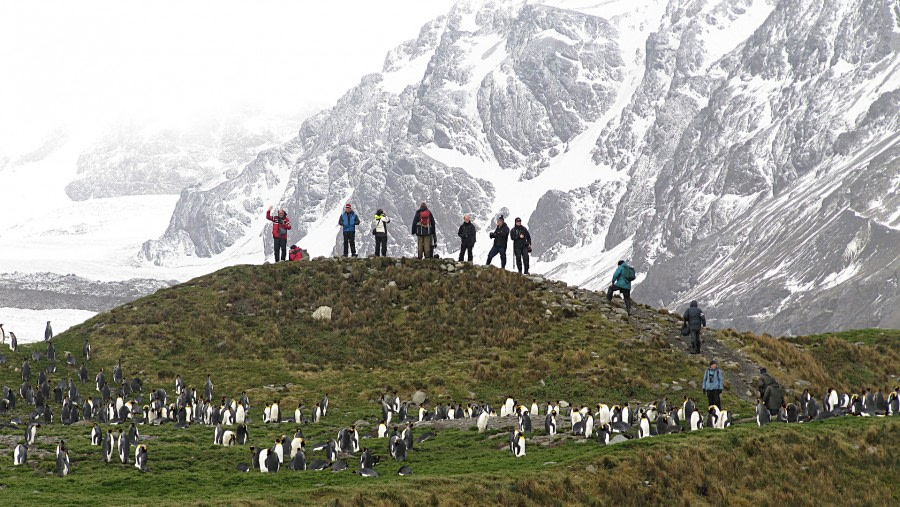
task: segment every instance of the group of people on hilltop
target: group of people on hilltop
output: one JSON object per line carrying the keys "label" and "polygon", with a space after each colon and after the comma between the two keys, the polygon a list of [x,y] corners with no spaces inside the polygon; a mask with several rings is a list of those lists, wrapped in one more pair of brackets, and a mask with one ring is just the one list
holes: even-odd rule
{"label": "group of people on hilltop", "polygon": [[[486,264],[490,265],[495,257],[499,255],[502,268],[506,269],[508,243],[511,238],[513,245],[513,253],[519,273],[529,274],[532,245],[531,234],[517,217],[513,229],[509,229],[502,214],[497,220],[495,229],[488,234],[493,241]],[[437,244],[437,227],[434,215],[429,209],[426,203],[422,201],[412,220],[411,233],[417,240],[417,258],[422,259],[435,257],[434,251]],[[292,226],[285,210],[280,208],[277,214],[272,214],[273,207],[269,207],[266,213],[267,220],[271,221],[276,262],[288,260],[287,247],[287,236]],[[343,257],[358,257],[356,246],[356,233],[361,221],[351,204],[347,203],[338,220],[338,224],[341,228],[343,240]],[[457,231],[460,242],[459,261],[473,262],[473,249],[477,239],[477,229],[467,213]],[[378,209],[374,215],[371,232],[375,240],[375,257],[387,256],[388,225],[392,221],[382,209]],[[302,257],[301,250],[292,244],[290,260],[298,260]],[[293,253],[295,249],[299,253],[296,259]]]}
{"label": "group of people on hilltop", "polygon": [[[491,265],[494,258],[499,256],[501,268],[506,269],[508,244],[511,238],[513,245],[513,254],[517,270],[521,274],[529,274],[532,248],[532,237],[520,218],[515,218],[514,227],[510,229],[501,214],[496,220],[494,230],[488,233],[493,243],[488,254],[486,265]],[[434,250],[437,244],[436,220],[426,203],[422,201],[412,220],[411,233],[417,240],[417,258],[435,258]],[[631,284],[636,278],[635,269],[620,259],[607,291],[607,299],[611,301],[614,293],[619,292],[623,295],[627,315],[632,314]],[[274,216],[271,207],[267,210],[266,218],[273,223],[272,228],[276,262],[287,260],[287,237],[292,225],[283,208]],[[343,235],[343,256],[357,257],[356,242],[356,231],[361,221],[351,204],[347,203],[338,220]],[[694,300],[683,316],[685,324],[685,336],[691,335],[691,353],[699,354],[701,341],[700,334],[701,328],[706,326],[706,318]],[[470,214],[465,214],[457,234],[460,239],[459,261],[473,262],[473,249],[477,239],[477,229],[471,220]],[[387,256],[388,225],[392,222],[383,209],[378,209],[374,215],[371,232],[375,239],[375,256]],[[290,260],[299,260],[302,256],[302,250],[292,244],[290,252]]]}

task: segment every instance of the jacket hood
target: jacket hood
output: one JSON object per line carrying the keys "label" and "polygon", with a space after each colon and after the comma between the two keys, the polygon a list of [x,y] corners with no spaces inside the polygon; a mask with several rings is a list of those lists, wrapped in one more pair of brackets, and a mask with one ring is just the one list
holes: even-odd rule
{"label": "jacket hood", "polygon": [[698,303],[695,299],[694,301],[691,301],[690,306],[691,307],[698,307]]}

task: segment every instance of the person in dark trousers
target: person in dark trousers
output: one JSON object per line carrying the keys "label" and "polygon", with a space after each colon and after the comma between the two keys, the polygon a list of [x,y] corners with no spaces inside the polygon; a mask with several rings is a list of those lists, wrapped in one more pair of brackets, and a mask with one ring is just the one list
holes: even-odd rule
{"label": "person in dark trousers", "polygon": [[701,328],[706,326],[706,319],[704,314],[698,306],[698,302],[694,299],[683,315],[683,320],[688,327],[691,338],[691,354],[699,354],[701,342]]}
{"label": "person in dark trousers", "polygon": [[473,248],[476,241],[476,228],[471,221],[470,215],[466,214],[463,218],[463,222],[459,228],[458,235],[461,239],[461,247],[458,261],[462,262],[466,253],[468,262],[473,262]]}
{"label": "person in dark trousers", "polygon": [[353,257],[357,257],[355,241],[356,228],[360,223],[359,217],[352,208],[351,204],[347,203],[344,211],[339,219],[338,224],[342,227],[343,235],[343,256],[348,257],[348,248]]}
{"label": "person in dark trousers", "polygon": [[387,231],[387,224],[390,223],[390,218],[386,215],[382,209],[378,209],[374,217],[374,222],[372,231],[375,237],[375,256],[387,256],[387,240],[388,236]]}
{"label": "person in dark trousers", "polygon": [[767,373],[767,369],[763,367],[764,368],[760,368],[760,377],[758,382],[759,396],[762,400],[765,396],[766,389],[771,385],[777,383],[777,381]]}
{"label": "person in dark trousers", "polygon": [[518,272],[522,274],[524,265],[524,274],[529,274],[529,253],[531,250],[531,237],[529,231],[522,224],[521,218],[515,218],[515,225],[510,234],[513,241],[513,245],[515,261]]}
{"label": "person in dark trousers", "polygon": [[288,232],[291,228],[290,221],[284,209],[280,209],[275,217],[271,213],[273,207],[271,206],[267,209],[266,218],[273,222],[272,232],[274,244],[275,256],[275,262],[283,261],[287,261],[287,240]]}
{"label": "person in dark trousers", "polygon": [[721,371],[718,368],[717,362],[714,360],[710,362],[709,368],[705,372],[702,384],[702,388],[707,397],[709,406],[714,405],[721,408],[721,401],[720,396],[723,389],[723,379]]}
{"label": "person in dark trousers", "polygon": [[762,400],[772,416],[776,415],[784,403],[784,393],[783,389],[779,383],[773,379],[772,383],[767,386],[763,395]]}
{"label": "person in dark trousers", "polygon": [[428,208],[426,203],[422,202],[413,219],[411,232],[417,239],[417,255],[419,259],[425,258],[430,259],[433,255],[433,241],[436,236],[436,224],[433,215]]}
{"label": "person in dark trousers", "polygon": [[612,283],[608,289],[607,294],[607,300],[611,302],[614,292],[621,292],[624,298],[627,314],[631,316],[632,301],[630,296],[631,286],[631,281],[627,279],[625,273],[627,265],[624,260],[620,260],[612,278]]}
{"label": "person in dark trousers", "polygon": [[504,221],[504,217],[500,215],[497,220],[495,231],[491,232],[488,236],[494,240],[493,245],[489,252],[486,265],[491,265],[492,259],[499,254],[501,262],[501,268],[505,270],[506,262],[506,253],[510,231]]}

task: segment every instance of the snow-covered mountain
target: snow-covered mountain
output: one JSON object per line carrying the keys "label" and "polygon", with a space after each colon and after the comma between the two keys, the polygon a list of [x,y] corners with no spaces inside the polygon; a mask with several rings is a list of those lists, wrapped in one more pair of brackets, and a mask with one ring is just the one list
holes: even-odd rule
{"label": "snow-covered mountain", "polygon": [[[294,139],[262,152],[236,175],[212,187],[185,189],[163,236],[144,244],[139,256],[155,266],[245,258],[271,248],[263,211],[272,203],[286,207],[295,225],[290,238],[319,255],[337,252],[337,217],[345,202],[352,202],[366,217],[382,207],[392,216],[389,249],[392,255],[413,252],[410,221],[419,201],[427,201],[436,216],[443,254],[455,250],[455,231],[463,213],[471,213],[482,232],[499,213],[523,217],[533,232],[539,271],[592,289],[605,286],[617,258],[631,258],[640,273],[635,298],[675,308],[697,298],[717,324],[781,333],[798,333],[867,326],[900,326],[900,7],[894,0],[544,0],[462,0],[447,14],[423,26],[418,37],[388,52],[382,73],[366,76],[331,108],[306,121]],[[488,248],[485,234],[476,245],[482,255]],[[372,250],[364,224],[359,240]]]}

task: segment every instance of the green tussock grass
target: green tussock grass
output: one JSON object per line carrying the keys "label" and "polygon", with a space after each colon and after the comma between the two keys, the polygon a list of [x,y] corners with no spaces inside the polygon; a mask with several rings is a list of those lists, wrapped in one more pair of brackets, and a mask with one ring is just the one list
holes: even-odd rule
{"label": "green tussock grass", "polygon": [[[61,364],[50,382],[78,374],[61,363],[68,349],[80,362],[83,340],[92,342],[95,358],[88,364],[91,382],[78,388],[93,396],[93,377],[102,365],[110,379],[114,361],[121,359],[126,377],[141,376],[148,388],[165,387],[173,397],[176,373],[202,392],[207,374],[212,374],[218,398],[248,392],[252,403],[251,443],[268,448],[279,435],[293,435],[295,424],[265,425],[259,423],[264,402],[280,399],[283,417],[289,417],[300,400],[310,409],[326,392],[332,401],[325,421],[302,427],[310,445],[335,437],[339,429],[363,419],[362,435],[372,435],[380,417],[379,396],[396,390],[407,400],[417,388],[428,392],[429,404],[486,400],[496,406],[509,394],[522,401],[565,400],[575,405],[703,397],[698,385],[706,363],[669,345],[679,326],[666,313],[643,306],[627,321],[605,303],[572,299],[560,286],[538,283],[496,268],[467,267],[449,275],[439,262],[389,259],[337,260],[226,268],[103,313],[54,338]],[[899,497],[891,471],[897,468],[896,442],[900,428],[899,420],[842,418],[809,425],[752,427],[665,436],[606,447],[564,439],[545,447],[530,440],[526,458],[513,459],[506,450],[506,430],[438,429],[436,438],[417,445],[408,462],[416,475],[405,478],[394,475],[400,465],[388,457],[386,438],[360,441],[388,461],[377,468],[382,478],[364,479],[351,474],[358,462],[343,472],[237,473],[236,464],[249,461],[248,446],[225,448],[212,445],[213,429],[197,425],[185,430],[143,426],[141,432],[150,451],[150,473],[142,475],[132,466],[102,464],[99,448],[88,446],[89,426],[45,426],[26,467],[11,467],[11,450],[23,430],[0,427],[0,454],[0,501],[4,504],[230,504],[470,505],[474,503],[558,505],[574,503],[763,504],[819,505],[835,499],[809,496],[807,491],[861,491],[860,503],[878,504]],[[791,342],[721,330],[718,338],[767,365],[778,360],[787,379],[808,375],[808,381],[855,386],[854,368],[879,381],[897,373],[875,356],[886,343],[836,338]],[[0,383],[18,389],[21,362],[46,344],[22,346],[0,369]],[[70,443],[73,475],[57,479],[52,455],[59,437]],[[745,418],[753,408],[726,389],[723,404]],[[311,313],[321,305],[333,308],[332,321],[313,320]],[[32,362],[33,380],[47,361]],[[307,452],[310,460],[323,454]]]}
{"label": "green tussock grass", "polygon": [[830,387],[842,392],[860,392],[867,388],[885,392],[897,384],[898,378],[897,364],[900,364],[900,351],[897,347],[900,332],[887,330],[868,330],[811,336],[775,338],[767,335],[756,335],[752,333],[738,333],[731,330],[719,331],[720,338],[729,345],[742,351],[757,363],[768,368],[770,373],[787,386],[807,387],[811,392],[820,397]]}

